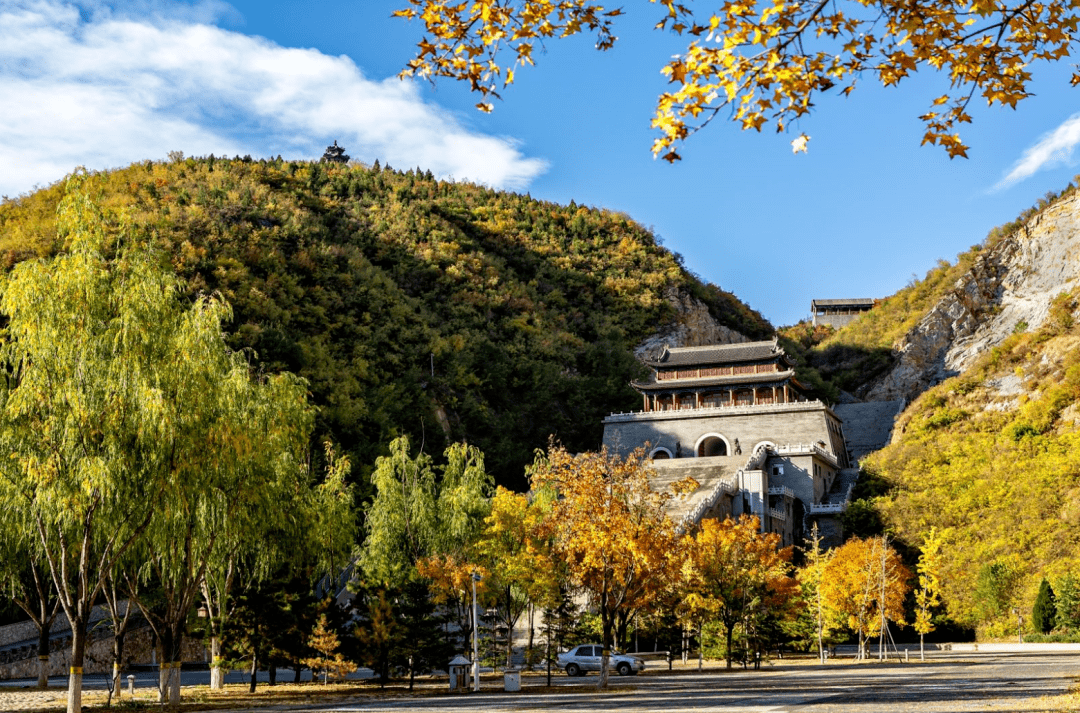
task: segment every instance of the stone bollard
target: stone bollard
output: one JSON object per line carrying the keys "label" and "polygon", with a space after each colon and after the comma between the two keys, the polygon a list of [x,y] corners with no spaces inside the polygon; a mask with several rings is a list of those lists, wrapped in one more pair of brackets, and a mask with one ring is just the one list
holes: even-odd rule
{"label": "stone bollard", "polygon": [[907,663],[909,662],[909,650],[905,648],[904,655],[904,662]]}
{"label": "stone bollard", "polygon": [[134,692],[135,680],[136,676],[130,673],[127,677],[128,685],[128,692],[129,696],[133,696]]}

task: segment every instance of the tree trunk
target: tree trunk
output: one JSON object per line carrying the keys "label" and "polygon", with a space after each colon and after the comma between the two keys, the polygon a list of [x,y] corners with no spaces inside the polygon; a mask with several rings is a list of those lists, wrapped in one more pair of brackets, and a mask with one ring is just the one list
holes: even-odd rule
{"label": "tree trunk", "polygon": [[39,626],[38,657],[38,674],[37,687],[44,690],[48,685],[48,669],[50,649],[50,626]]}
{"label": "tree trunk", "polygon": [[82,683],[83,674],[82,665],[84,659],[86,639],[85,624],[79,616],[78,620],[72,622],[72,637],[71,666],[69,672],[69,679],[67,703],[67,713],[81,713]]}
{"label": "tree trunk", "polygon": [[734,623],[729,624],[725,622],[726,644],[726,668],[730,670],[733,666],[732,646],[733,642],[733,633]]}
{"label": "tree trunk", "polygon": [[703,669],[703,645],[702,630],[702,626],[699,622],[698,637],[698,643],[699,655],[698,670],[700,673]]}
{"label": "tree trunk", "polygon": [[249,692],[254,693],[256,689],[256,682],[259,660],[259,644],[258,639],[256,636],[253,641],[252,663],[251,667],[250,676]]}
{"label": "tree trunk", "polygon": [[525,659],[526,669],[532,670],[534,642],[534,620],[535,608],[531,600],[528,606],[528,633]]}
{"label": "tree trunk", "polygon": [[607,601],[602,598],[601,605],[602,637],[603,650],[602,650],[600,674],[598,688],[605,689],[609,686],[609,673],[610,653],[614,624],[613,618],[607,610]]}
{"label": "tree trunk", "polygon": [[121,684],[121,669],[123,658],[125,635],[125,631],[114,633],[113,648],[113,664],[112,668],[113,686],[113,691],[117,700],[120,700]]}
{"label": "tree trunk", "polygon": [[513,605],[511,588],[508,584],[505,589],[506,597],[506,615],[507,630],[506,653],[506,669],[512,668],[513,627],[512,615]]}
{"label": "tree trunk", "polygon": [[270,686],[276,686],[276,673],[277,669],[275,665],[271,664],[268,667],[268,681]]}
{"label": "tree trunk", "polygon": [[920,633],[920,660],[925,662],[924,649],[924,634]]}
{"label": "tree trunk", "polygon": [[219,690],[223,689],[224,671],[222,667],[221,646],[220,639],[216,636],[212,636],[210,640],[211,657],[210,682],[210,690]]}

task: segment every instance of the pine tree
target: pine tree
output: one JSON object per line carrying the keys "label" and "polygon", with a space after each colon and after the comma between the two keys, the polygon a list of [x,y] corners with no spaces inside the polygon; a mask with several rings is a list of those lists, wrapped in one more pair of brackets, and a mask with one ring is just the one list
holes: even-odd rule
{"label": "pine tree", "polygon": [[1056,609],[1054,592],[1049,582],[1044,578],[1041,583],[1039,591],[1033,607],[1032,622],[1037,631],[1046,634],[1054,628],[1056,617]]}
{"label": "pine tree", "polygon": [[315,656],[305,659],[304,663],[312,668],[313,674],[317,671],[321,671],[323,676],[323,683],[326,684],[330,678],[341,678],[356,669],[356,665],[352,662],[346,660],[338,650],[339,642],[337,634],[328,623],[326,614],[322,614],[319,618],[311,636],[308,641],[309,646],[316,652]]}

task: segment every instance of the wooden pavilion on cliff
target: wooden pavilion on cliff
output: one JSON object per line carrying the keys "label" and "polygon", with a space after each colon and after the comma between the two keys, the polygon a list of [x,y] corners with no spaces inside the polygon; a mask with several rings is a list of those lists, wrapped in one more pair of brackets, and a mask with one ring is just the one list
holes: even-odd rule
{"label": "wooden pavilion on cliff", "polygon": [[795,378],[794,365],[775,340],[770,341],[671,349],[667,348],[654,360],[645,361],[654,371],[652,382],[632,382],[633,388],[643,395],[645,412],[673,410],[782,404],[806,401],[805,389]]}

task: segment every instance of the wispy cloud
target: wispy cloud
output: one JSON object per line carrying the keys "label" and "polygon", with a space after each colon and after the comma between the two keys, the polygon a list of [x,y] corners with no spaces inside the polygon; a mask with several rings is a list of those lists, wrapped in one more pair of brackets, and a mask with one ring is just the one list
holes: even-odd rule
{"label": "wispy cloud", "polygon": [[1070,162],[1073,154],[1073,150],[1080,141],[1080,113],[1072,116],[1054,130],[1046,134],[1034,145],[1028,148],[1003,179],[996,184],[995,189],[1005,188],[1025,179],[1044,168]]}
{"label": "wispy cloud", "polygon": [[524,156],[513,139],[486,135],[464,126],[445,110],[424,101],[414,84],[393,78],[379,81],[367,78],[349,57],[330,57],[316,50],[286,48],[262,38],[248,36],[205,23],[228,12],[228,6],[214,2],[184,6],[145,0],[119,13],[93,1],[76,5],[55,0],[0,0],[0,193],[13,195],[58,179],[78,165],[103,169],[149,158],[163,158],[172,149],[192,155],[282,155],[287,158],[315,158],[335,138],[358,160],[379,160],[398,167],[421,166],[439,175],[483,182],[496,187],[521,188],[546,169],[545,161]]}

